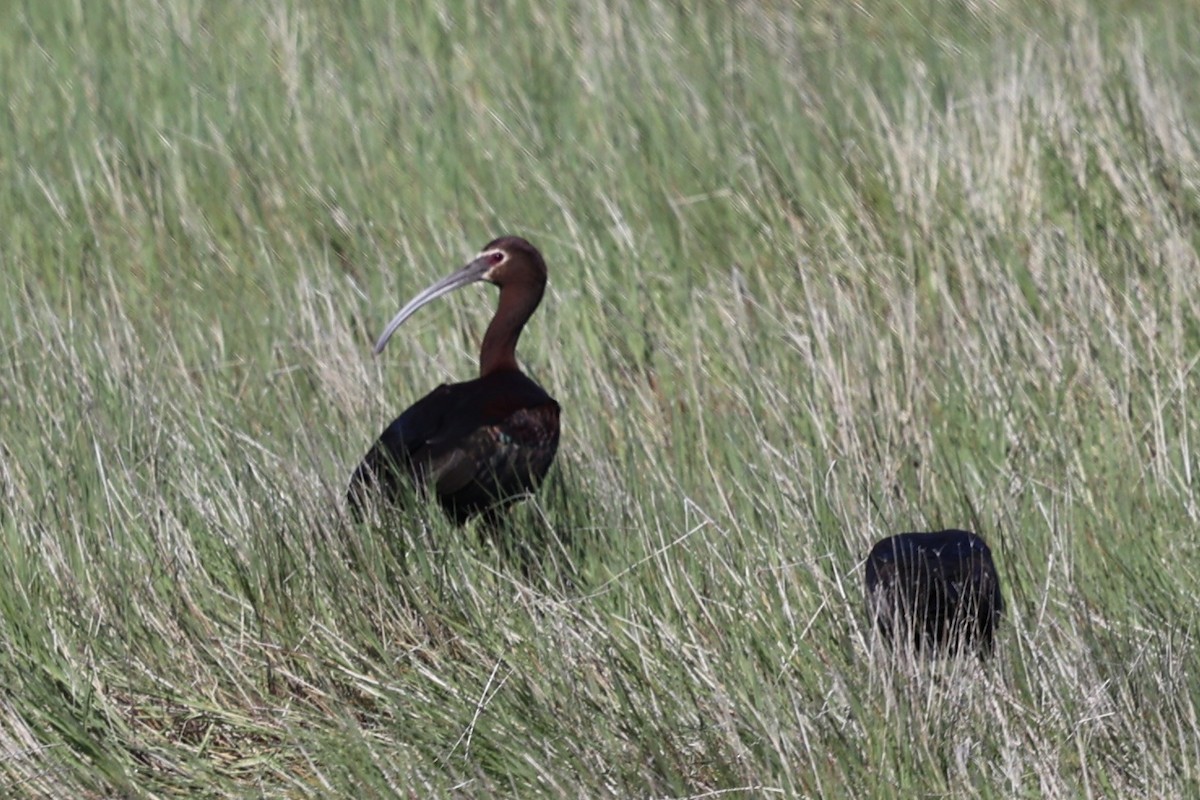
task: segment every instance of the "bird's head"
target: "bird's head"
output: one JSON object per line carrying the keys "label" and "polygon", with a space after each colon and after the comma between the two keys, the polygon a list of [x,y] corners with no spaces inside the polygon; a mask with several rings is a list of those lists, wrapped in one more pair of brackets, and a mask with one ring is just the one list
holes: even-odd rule
{"label": "bird's head", "polygon": [[463,286],[479,281],[486,281],[500,287],[519,286],[531,293],[533,306],[540,300],[548,276],[545,262],[539,251],[525,239],[515,236],[504,236],[491,241],[468,264],[418,293],[393,318],[375,344],[374,353],[380,353],[399,326],[422,306]]}

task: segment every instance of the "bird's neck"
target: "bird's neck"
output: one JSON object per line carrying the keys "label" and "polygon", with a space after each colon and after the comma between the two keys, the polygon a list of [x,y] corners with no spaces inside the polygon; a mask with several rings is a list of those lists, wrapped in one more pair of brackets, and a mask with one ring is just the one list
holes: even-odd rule
{"label": "bird's neck", "polygon": [[480,356],[480,375],[485,376],[497,372],[518,370],[515,353],[518,340],[525,324],[541,300],[544,288],[536,285],[509,284],[501,288],[497,310],[483,338]]}

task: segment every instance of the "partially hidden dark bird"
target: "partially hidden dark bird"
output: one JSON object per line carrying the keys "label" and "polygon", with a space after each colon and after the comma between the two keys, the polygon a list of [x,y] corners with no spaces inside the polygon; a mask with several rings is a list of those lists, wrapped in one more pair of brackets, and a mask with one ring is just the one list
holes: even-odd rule
{"label": "partially hidden dark bird", "polygon": [[969,531],[951,529],[942,531],[901,533],[878,541],[867,556],[865,577],[868,612],[885,639],[894,645],[908,640],[916,650],[933,654],[956,654],[973,650],[982,658],[993,653],[995,630],[1004,608],[999,579],[989,548],[982,538]]}
{"label": "partially hidden dark bird", "polygon": [[479,514],[492,515],[537,489],[555,458],[560,436],[560,406],[542,387],[519,370],[515,352],[521,332],[543,298],[548,270],[540,252],[522,237],[506,236],[490,241],[467,265],[418,293],[392,319],[374,346],[378,356],[399,326],[424,305],[459,288],[481,280],[499,286],[499,304],[482,340],[478,379],[439,386],[402,413],[382,433],[350,478],[347,500],[354,518],[361,520],[371,498],[394,504],[411,495],[411,485],[423,492],[432,491],[447,514],[460,525]]}

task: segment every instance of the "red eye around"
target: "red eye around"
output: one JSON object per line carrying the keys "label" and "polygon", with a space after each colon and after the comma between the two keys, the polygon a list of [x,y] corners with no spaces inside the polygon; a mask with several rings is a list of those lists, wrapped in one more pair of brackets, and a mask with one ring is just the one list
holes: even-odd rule
{"label": "red eye around", "polygon": [[500,252],[496,251],[489,254],[488,256],[488,260],[491,265],[497,265],[504,260],[504,254]]}

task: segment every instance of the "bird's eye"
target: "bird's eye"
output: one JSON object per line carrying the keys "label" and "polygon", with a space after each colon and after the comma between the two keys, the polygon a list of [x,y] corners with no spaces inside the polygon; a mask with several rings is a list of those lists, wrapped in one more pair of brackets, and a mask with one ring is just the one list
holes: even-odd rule
{"label": "bird's eye", "polygon": [[505,257],[503,253],[499,251],[494,251],[488,255],[488,260],[490,264],[494,266],[499,264],[503,261]]}

